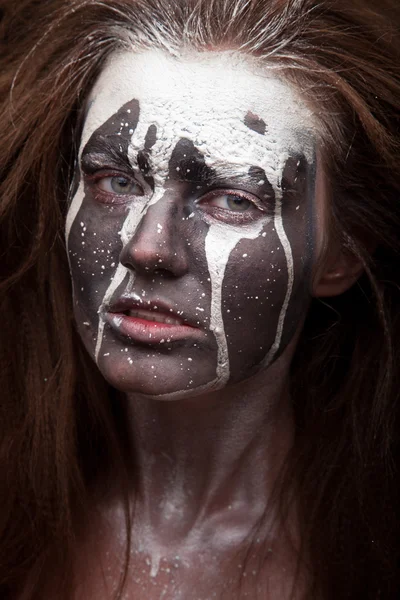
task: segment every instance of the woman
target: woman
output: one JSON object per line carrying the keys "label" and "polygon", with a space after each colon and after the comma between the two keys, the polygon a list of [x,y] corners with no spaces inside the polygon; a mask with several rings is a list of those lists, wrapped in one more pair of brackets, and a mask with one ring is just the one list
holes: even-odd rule
{"label": "woman", "polygon": [[397,454],[398,444],[398,365],[399,141],[400,75],[398,70],[400,10],[394,2],[305,0],[242,1],[86,0],[26,1],[4,6],[1,57],[2,144],[0,148],[2,259],[2,340],[0,588],[2,598],[146,598],[272,598],[396,598],[398,590]]}

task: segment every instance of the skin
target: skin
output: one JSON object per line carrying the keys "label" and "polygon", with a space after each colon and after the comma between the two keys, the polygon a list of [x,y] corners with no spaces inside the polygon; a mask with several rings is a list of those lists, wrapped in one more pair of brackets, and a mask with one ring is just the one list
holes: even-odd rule
{"label": "skin", "polygon": [[[115,54],[104,68],[90,96],[79,152],[79,166],[67,221],[66,237],[74,291],[74,308],[78,330],[87,349],[110,384],[125,393],[130,430],[135,449],[135,508],[133,562],[143,574],[130,576],[128,586],[135,598],[189,598],[194,586],[200,599],[233,586],[238,567],[231,559],[266,508],[283,459],[291,444],[293,425],[287,383],[291,359],[310,299],[311,275],[317,255],[318,222],[315,149],[316,129],[312,115],[298,94],[272,72],[262,72],[250,60],[233,53],[188,54],[178,60],[156,51]],[[250,589],[270,589],[271,597],[284,598],[292,581],[287,572],[293,562],[285,535],[275,539],[276,511],[270,510],[268,532],[262,537],[275,547],[267,571],[257,569]],[[121,309],[113,311],[122,298],[140,308],[183,319],[183,330],[173,326],[161,341],[154,328],[143,325],[140,337],[127,335],[121,324]],[[118,502],[110,492],[104,519],[93,536],[102,562],[106,551],[120,557],[124,531]],[[107,579],[100,590],[97,575],[91,584],[98,598],[113,584]],[[118,561],[111,561],[111,573],[118,573]]]}

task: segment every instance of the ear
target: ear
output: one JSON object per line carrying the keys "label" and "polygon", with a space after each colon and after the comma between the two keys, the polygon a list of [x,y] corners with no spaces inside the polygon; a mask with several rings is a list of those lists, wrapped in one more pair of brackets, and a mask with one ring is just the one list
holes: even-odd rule
{"label": "ear", "polygon": [[317,272],[313,286],[313,297],[328,297],[337,296],[343,293],[353,286],[364,270],[362,261],[347,249],[341,248],[332,253],[334,254],[325,258],[323,265]]}

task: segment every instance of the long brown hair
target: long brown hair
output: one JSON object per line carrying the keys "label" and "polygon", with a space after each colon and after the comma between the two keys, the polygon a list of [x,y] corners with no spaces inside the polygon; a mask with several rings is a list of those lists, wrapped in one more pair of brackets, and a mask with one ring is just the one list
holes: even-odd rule
{"label": "long brown hair", "polygon": [[110,402],[111,391],[86,355],[73,325],[69,276],[63,236],[63,226],[79,131],[79,110],[106,57],[118,47],[157,47],[176,54],[185,44],[200,49],[229,47],[258,57],[267,64],[275,64],[312,105],[323,129],[322,149],[329,183],[332,229],[346,250],[363,261],[365,274],[352,289],[340,297],[312,303],[292,367],[292,393],[296,424],[295,442],[287,462],[284,497],[295,496],[300,517],[302,546],[299,551],[312,575],[307,597],[395,599],[399,590],[399,527],[397,515],[397,491],[400,335],[399,315],[400,183],[400,7],[397,0],[345,0],[17,0],[2,0],[0,28],[0,153],[1,329],[0,352],[0,598],[42,598],[47,585],[54,583],[58,598],[73,598],[73,554],[83,523],[91,519],[93,484],[112,472],[123,494],[126,470],[118,405]]}

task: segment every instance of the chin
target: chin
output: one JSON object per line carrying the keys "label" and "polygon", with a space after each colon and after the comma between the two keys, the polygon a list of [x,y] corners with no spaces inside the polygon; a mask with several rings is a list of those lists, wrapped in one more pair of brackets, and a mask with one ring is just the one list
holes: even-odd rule
{"label": "chin", "polygon": [[189,372],[183,371],[180,366],[182,362],[180,358],[172,355],[167,357],[158,357],[158,360],[139,360],[135,361],[127,355],[120,357],[125,353],[116,351],[113,356],[111,352],[108,356],[101,356],[97,365],[105,380],[114,388],[128,395],[138,395],[157,400],[173,400],[189,398],[218,389],[218,384],[215,380],[215,366],[210,367],[206,364],[199,364]]}

